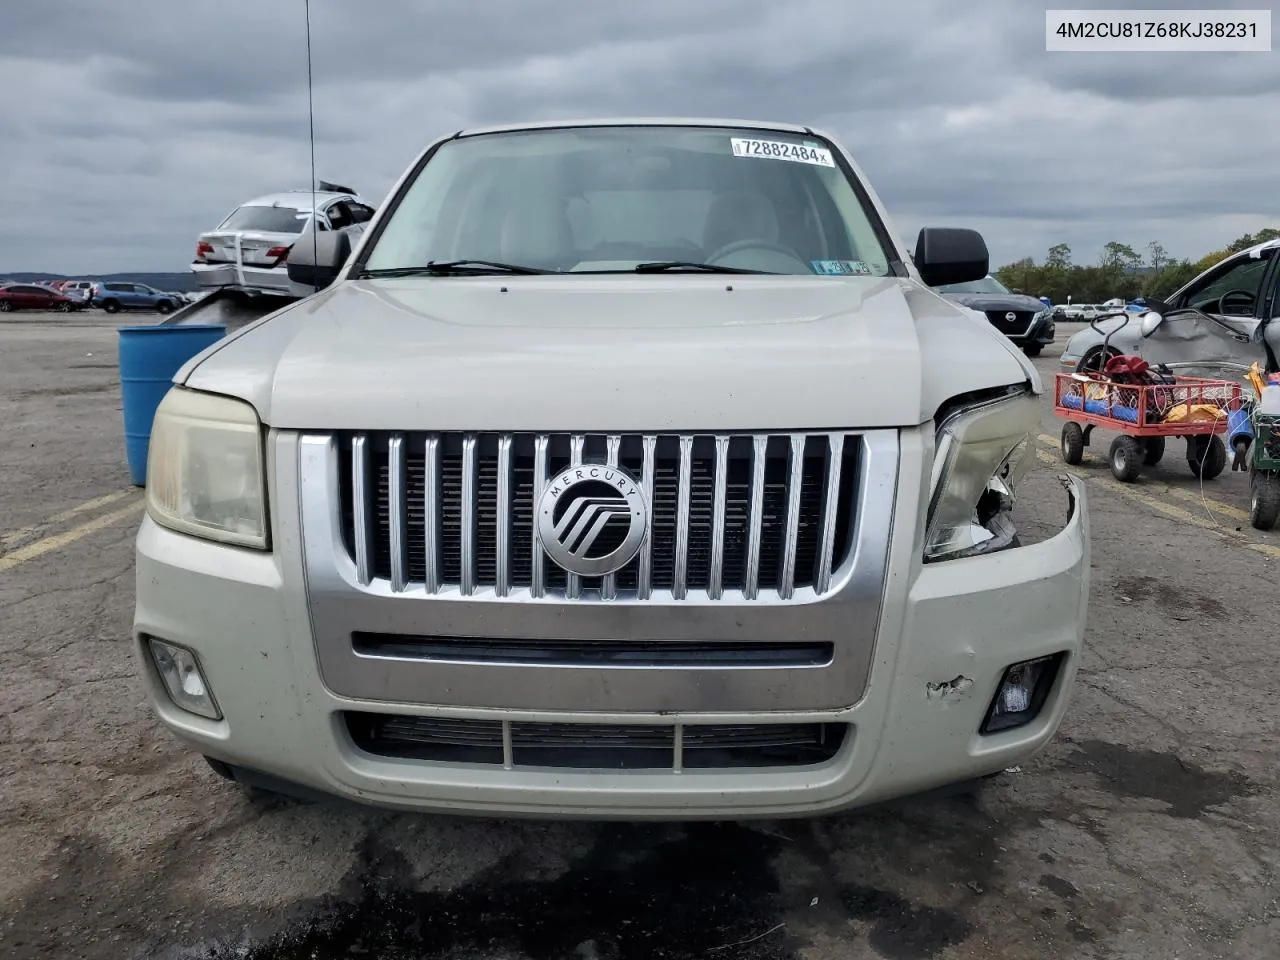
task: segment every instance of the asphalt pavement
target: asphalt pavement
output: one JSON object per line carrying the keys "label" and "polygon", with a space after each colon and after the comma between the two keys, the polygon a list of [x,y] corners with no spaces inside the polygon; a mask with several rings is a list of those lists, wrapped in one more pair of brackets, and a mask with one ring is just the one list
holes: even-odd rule
{"label": "asphalt pavement", "polygon": [[[1205,484],[1193,478],[1178,444],[1135,484],[1119,484],[1104,465],[1107,437],[1099,433],[1084,463],[1071,469],[1087,478],[1092,507],[1093,585],[1087,645],[1074,699],[1060,734],[1043,754],[970,792],[822,819],[778,822],[644,825],[502,821],[403,815],[250,797],[213,774],[155,723],[143,698],[127,645],[133,598],[132,540],[142,507],[124,464],[115,327],[128,319],[77,315],[0,319],[0,828],[0,955],[9,958],[401,958],[707,960],[956,960],[1273,959],[1280,954],[1280,719],[1274,605],[1280,535],[1249,528],[1244,476],[1228,473]],[[1055,420],[1047,403],[1035,469],[1021,491],[1020,526],[1029,537],[1052,535],[1065,512]],[[1035,362],[1049,385],[1070,325],[1059,325],[1059,342]]]}

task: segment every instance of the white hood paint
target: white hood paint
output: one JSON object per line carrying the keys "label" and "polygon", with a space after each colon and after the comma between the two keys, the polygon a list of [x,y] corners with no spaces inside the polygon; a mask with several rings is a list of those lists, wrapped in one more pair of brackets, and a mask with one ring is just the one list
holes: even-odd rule
{"label": "white hood paint", "polygon": [[682,274],[665,276],[526,276],[345,281],[237,331],[186,365],[174,379],[192,388],[243,398],[254,405],[265,423],[284,429],[344,429],[621,432],[670,430],[745,432],[919,425],[956,394],[1027,381],[1040,387],[1033,367],[995,330],[913,281],[890,278],[828,278]]}

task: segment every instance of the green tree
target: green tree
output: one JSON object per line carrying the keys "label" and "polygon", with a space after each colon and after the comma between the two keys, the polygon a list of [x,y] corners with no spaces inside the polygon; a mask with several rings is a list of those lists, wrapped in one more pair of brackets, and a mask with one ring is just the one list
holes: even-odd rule
{"label": "green tree", "polygon": [[1069,271],[1072,267],[1071,250],[1068,244],[1060,243],[1050,247],[1045,265],[1050,268],[1062,271]]}
{"label": "green tree", "polygon": [[1161,271],[1172,262],[1165,249],[1158,241],[1152,240],[1148,245],[1148,264],[1157,271]]}
{"label": "green tree", "polygon": [[1128,245],[1115,241],[1109,241],[1104,247],[1099,266],[1122,270],[1133,270],[1142,265],[1142,257]]}

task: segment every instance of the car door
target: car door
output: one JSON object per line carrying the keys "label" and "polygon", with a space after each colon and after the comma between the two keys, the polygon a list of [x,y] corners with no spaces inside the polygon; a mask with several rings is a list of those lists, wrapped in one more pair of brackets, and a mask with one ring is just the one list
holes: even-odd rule
{"label": "car door", "polygon": [[[1230,259],[1171,298],[1164,320],[1142,343],[1141,354],[1149,363],[1196,364],[1195,368],[1182,368],[1179,372],[1197,372],[1209,376],[1219,375],[1219,366],[1245,364],[1264,359],[1262,347],[1257,335],[1264,306],[1269,304],[1275,249],[1256,256],[1244,255]],[[1199,313],[1177,311],[1193,306]]]}

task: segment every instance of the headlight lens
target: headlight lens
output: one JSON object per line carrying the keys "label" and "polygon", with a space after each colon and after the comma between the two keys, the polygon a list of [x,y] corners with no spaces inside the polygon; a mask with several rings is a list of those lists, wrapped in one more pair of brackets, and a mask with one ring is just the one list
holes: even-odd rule
{"label": "headlight lens", "polygon": [[267,549],[266,512],[261,423],[249,403],[173,386],[162,401],[155,415],[149,446],[146,495],[149,514],[158,523],[180,532],[235,545]]}
{"label": "headlight lens", "polygon": [[949,413],[939,425],[931,482],[931,497],[924,558],[928,562],[988,552],[1011,545],[1016,534],[1011,517],[1015,488],[1028,466],[1039,415],[1036,397],[1026,390],[1013,395],[968,405]]}

